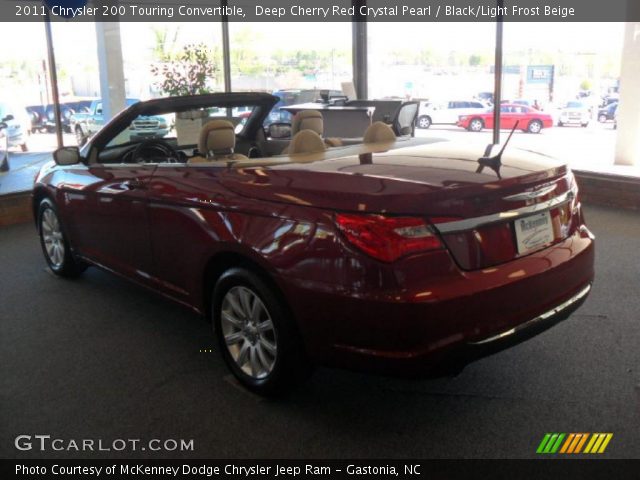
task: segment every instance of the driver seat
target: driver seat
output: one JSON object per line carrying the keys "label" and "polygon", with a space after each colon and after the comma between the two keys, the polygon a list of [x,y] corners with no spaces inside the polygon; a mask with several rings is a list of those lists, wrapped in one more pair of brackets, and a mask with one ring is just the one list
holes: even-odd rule
{"label": "driver seat", "polygon": [[201,129],[198,146],[198,150],[203,157],[194,157],[189,160],[189,163],[201,163],[214,160],[248,160],[247,156],[240,154],[234,153],[236,138],[233,124],[227,120],[217,119],[207,122]]}

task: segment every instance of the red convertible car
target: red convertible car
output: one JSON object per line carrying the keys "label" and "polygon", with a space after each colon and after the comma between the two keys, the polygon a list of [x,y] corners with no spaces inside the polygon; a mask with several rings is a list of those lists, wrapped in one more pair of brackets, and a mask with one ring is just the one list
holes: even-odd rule
{"label": "red convertible car", "polygon": [[[52,271],[61,276],[78,276],[90,265],[111,271],[180,303],[210,319],[224,360],[243,385],[262,394],[273,394],[305,378],[316,364],[415,375],[457,368],[471,361],[529,337],[568,317],[587,297],[594,275],[594,239],[585,225],[574,176],[564,163],[530,152],[508,149],[503,156],[481,157],[476,149],[444,141],[397,137],[385,123],[373,123],[359,143],[345,141],[341,147],[327,147],[322,138],[322,118],[317,115],[288,141],[262,126],[277,98],[267,94],[247,93],[168,98],[138,103],[122,112],[81,148],[63,147],[38,174],[33,191],[33,209],[45,259]],[[136,118],[163,115],[172,127],[166,137],[141,139],[130,135],[129,126]]]}
{"label": "red convertible car", "polygon": [[[549,128],[553,126],[553,120],[551,116],[529,106],[517,104],[502,104],[500,107],[500,128],[505,129],[512,129],[518,121],[519,129],[531,133],[539,133],[544,128]],[[486,128],[492,129],[494,125],[494,119],[493,110],[489,110],[483,113],[468,115],[463,115],[459,117],[457,125],[470,131],[478,132]]]}

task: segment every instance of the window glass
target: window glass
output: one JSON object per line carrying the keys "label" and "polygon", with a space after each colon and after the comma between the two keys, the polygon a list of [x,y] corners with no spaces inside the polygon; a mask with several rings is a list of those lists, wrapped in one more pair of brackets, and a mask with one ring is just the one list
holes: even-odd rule
{"label": "window glass", "polygon": [[231,82],[233,91],[257,91],[271,93],[280,99],[264,123],[290,122],[292,116],[280,108],[284,106],[319,101],[323,95],[327,98],[343,95],[342,82],[352,82],[351,24],[347,22],[332,23],[296,22],[251,23],[231,22],[229,25],[231,58]]}

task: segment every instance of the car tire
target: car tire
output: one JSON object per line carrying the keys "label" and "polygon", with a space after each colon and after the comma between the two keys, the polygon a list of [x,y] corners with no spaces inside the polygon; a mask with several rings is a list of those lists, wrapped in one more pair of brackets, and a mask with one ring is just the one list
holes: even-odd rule
{"label": "car tire", "polygon": [[470,120],[468,130],[474,132],[479,132],[484,129],[484,121],[480,118],[474,118]]}
{"label": "car tire", "polygon": [[418,118],[417,123],[417,127],[421,129],[429,129],[432,123],[430,116],[424,115],[419,117]]}
{"label": "car tire", "polygon": [[558,121],[557,124],[558,127],[563,127],[564,125],[564,123],[560,121]]}
{"label": "car tire", "polygon": [[603,114],[598,117],[598,121],[601,123],[605,123],[607,120],[607,116]]}
{"label": "car tire", "polygon": [[530,121],[528,125],[527,130],[529,133],[533,133],[535,134],[540,133],[543,127],[542,122],[534,119],[535,120]]}
{"label": "car tire", "polygon": [[46,198],[39,204],[37,219],[37,223],[41,246],[46,260],[49,267],[54,274],[63,277],[76,277],[83,273],[88,266],[83,262],[74,257],[71,248],[60,221],[57,209],[54,203],[50,199]]}
{"label": "car tire", "polygon": [[79,126],[75,128],[75,133],[77,145],[79,147],[83,147],[87,140],[85,136],[82,131],[81,126],[80,128]]}
{"label": "car tire", "polygon": [[216,283],[212,297],[212,314],[213,326],[223,358],[228,367],[241,384],[255,393],[266,396],[278,395],[285,392],[309,376],[312,371],[312,366],[306,354],[301,337],[285,303],[278,292],[269,282],[250,270],[243,268],[231,268],[224,273]]}
{"label": "car tire", "polygon": [[581,126],[583,128],[587,128],[589,124],[588,122],[586,123],[582,123]]}
{"label": "car tire", "polygon": [[20,145],[21,151],[23,152],[27,152],[29,151],[27,143],[24,143]]}

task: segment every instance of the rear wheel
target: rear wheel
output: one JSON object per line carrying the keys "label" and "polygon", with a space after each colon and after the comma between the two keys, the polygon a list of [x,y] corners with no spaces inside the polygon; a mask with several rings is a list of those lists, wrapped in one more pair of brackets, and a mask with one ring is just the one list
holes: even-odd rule
{"label": "rear wheel", "polygon": [[527,130],[530,133],[539,133],[542,129],[542,123],[538,120],[532,120],[529,124]]}
{"label": "rear wheel", "polygon": [[484,123],[482,119],[478,118],[473,118],[469,123],[469,128],[468,128],[470,131],[477,132],[481,131],[484,127]]}
{"label": "rear wheel", "polygon": [[431,126],[432,122],[430,117],[425,115],[418,117],[418,119],[417,124],[418,128],[424,129],[428,129]]}
{"label": "rear wheel", "polygon": [[238,380],[247,388],[261,395],[272,395],[281,393],[305,378],[311,373],[311,365],[306,355],[301,338],[285,304],[272,286],[262,278],[249,270],[242,268],[232,268],[223,274],[214,288],[212,308],[213,322],[219,345],[226,364]]}
{"label": "rear wheel", "polygon": [[598,121],[601,123],[605,123],[607,120],[607,116],[603,114],[602,114],[598,117]]}
{"label": "rear wheel", "polygon": [[79,275],[87,268],[86,264],[74,258],[67,239],[63,231],[56,208],[52,201],[48,199],[44,199],[40,204],[38,212],[38,227],[41,245],[47,263],[52,272],[59,276],[68,277],[74,277]]}

